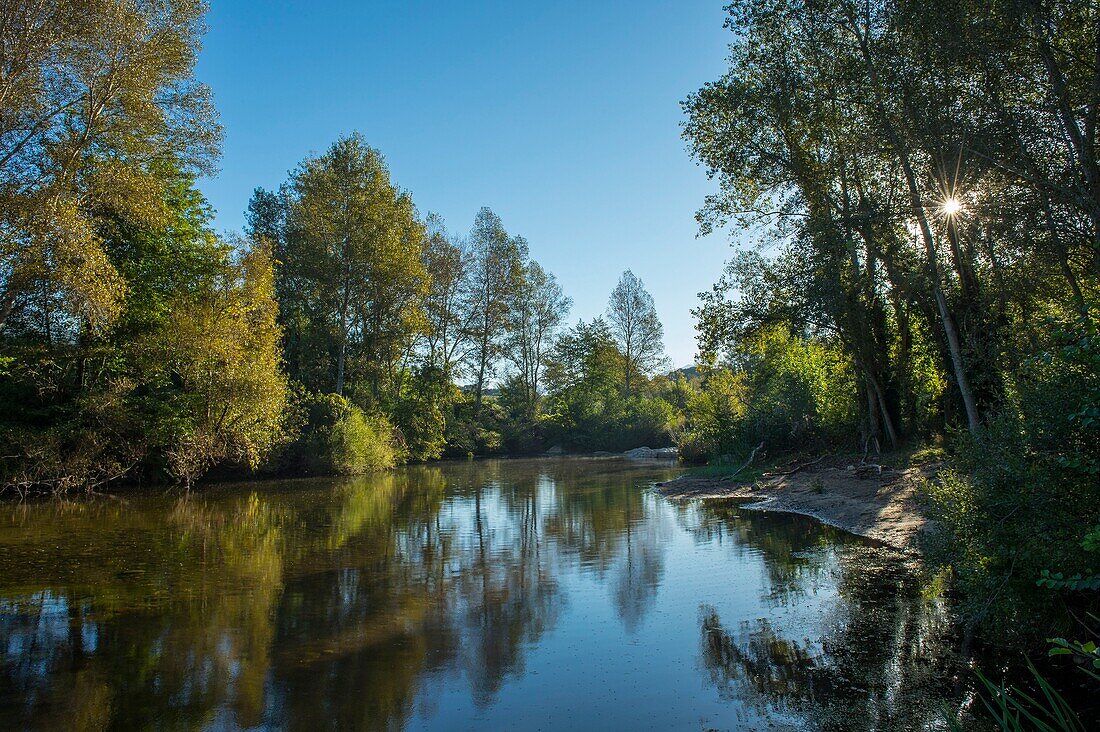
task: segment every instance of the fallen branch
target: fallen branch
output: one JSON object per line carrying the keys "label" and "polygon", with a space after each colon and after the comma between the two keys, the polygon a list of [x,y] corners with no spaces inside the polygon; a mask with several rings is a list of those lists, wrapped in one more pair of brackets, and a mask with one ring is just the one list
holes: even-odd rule
{"label": "fallen branch", "polygon": [[759,445],[752,450],[746,462],[739,467],[736,471],[727,476],[722,477],[719,481],[724,481],[731,480],[736,477],[739,473],[751,464],[755,458],[757,452],[763,448],[764,444],[762,441]]}
{"label": "fallen branch", "polygon": [[784,471],[771,472],[764,474],[768,477],[775,477],[791,475],[803,469],[819,463],[826,457],[823,455],[815,460],[804,463],[805,464],[798,465],[791,469]]}
{"label": "fallen branch", "polygon": [[874,475],[881,475],[883,469],[881,465],[877,464],[861,462],[855,469],[854,471],[857,477],[864,478]]}

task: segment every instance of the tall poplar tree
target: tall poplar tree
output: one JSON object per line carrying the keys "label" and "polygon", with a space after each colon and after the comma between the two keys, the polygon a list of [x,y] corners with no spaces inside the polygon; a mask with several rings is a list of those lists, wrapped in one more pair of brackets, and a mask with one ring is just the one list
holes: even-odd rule
{"label": "tall poplar tree", "polygon": [[488,208],[482,208],[477,215],[470,236],[470,271],[467,294],[467,305],[469,312],[470,357],[474,378],[475,411],[480,411],[485,387],[502,355],[508,326],[511,299],[521,279],[523,262],[527,254],[526,242],[520,238],[509,237],[499,217]]}
{"label": "tall poplar tree", "polygon": [[646,376],[665,363],[663,340],[663,327],[657,314],[653,299],[640,279],[629,270],[625,270],[611,295],[607,310],[607,318],[611,333],[624,357],[623,392],[629,397],[632,391],[632,377],[637,376]]}

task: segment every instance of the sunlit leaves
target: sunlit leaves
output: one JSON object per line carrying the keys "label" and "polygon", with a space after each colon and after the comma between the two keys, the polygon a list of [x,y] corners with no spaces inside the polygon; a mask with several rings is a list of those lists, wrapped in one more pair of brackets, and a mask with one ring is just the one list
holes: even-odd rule
{"label": "sunlit leaves", "polygon": [[16,1],[0,12],[0,38],[6,51],[0,63],[0,328],[15,314],[22,326],[45,333],[49,338],[70,337],[85,327],[101,332],[120,313],[124,296],[119,277],[103,252],[102,216],[121,216],[136,224],[156,226],[164,219],[163,183],[156,169],[167,162],[193,172],[211,170],[220,136],[207,89],[192,78],[205,4],[194,0],[55,0],[48,2]]}

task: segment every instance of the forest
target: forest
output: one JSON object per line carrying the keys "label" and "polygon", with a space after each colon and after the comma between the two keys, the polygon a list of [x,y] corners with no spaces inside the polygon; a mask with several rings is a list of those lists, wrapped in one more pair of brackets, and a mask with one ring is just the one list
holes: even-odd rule
{"label": "forest", "polygon": [[[733,0],[728,8],[729,70],[682,101],[684,143],[716,185],[697,215],[700,235],[731,232],[735,250],[696,308],[698,365],[676,372],[664,354],[662,325],[643,282],[625,267],[603,316],[570,324],[571,298],[530,252],[553,246],[509,231],[489,206],[459,225],[419,209],[378,151],[359,133],[323,141],[273,190],[255,188],[241,235],[219,236],[196,181],[216,168],[222,133],[209,89],[194,76],[206,11],[201,1],[126,2],[4,2],[0,22],[0,491],[13,495],[146,487],[244,475],[357,474],[441,458],[605,451],[675,444],[684,462],[717,468],[741,463],[759,443],[771,454],[931,454],[945,466],[926,486],[929,511],[941,527],[927,551],[949,572],[970,632],[986,640],[1034,650],[1048,638],[1096,636],[1100,609],[1100,339],[1096,321],[1100,299],[1100,7],[1088,0],[1011,0],[932,3],[903,0]],[[1061,652],[1100,668],[1095,646],[1062,641]]]}
{"label": "forest", "polygon": [[0,25],[7,61],[0,88],[5,108],[0,150],[3,225],[0,267],[0,440],[0,490],[11,493],[80,491],[111,486],[188,485],[209,474],[355,474],[436,458],[567,450],[614,450],[667,441],[676,412],[650,380],[664,366],[661,323],[643,283],[627,269],[610,297],[606,316],[566,327],[572,300],[493,211],[483,207],[468,234],[450,234],[439,216],[422,213],[392,178],[382,154],[354,132],[300,163],[276,190],[255,189],[243,235],[219,236],[196,180],[216,166],[221,131],[208,89],[193,77],[205,10],[201,3],[65,3],[12,3]]}

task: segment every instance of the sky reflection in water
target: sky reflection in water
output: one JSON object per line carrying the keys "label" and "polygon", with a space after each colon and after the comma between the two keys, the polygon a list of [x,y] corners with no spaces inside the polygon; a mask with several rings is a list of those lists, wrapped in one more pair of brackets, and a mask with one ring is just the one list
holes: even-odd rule
{"label": "sky reflection in water", "polygon": [[239,484],[192,495],[2,507],[0,536],[0,719],[15,729],[267,728],[272,729],[746,729],[899,730],[938,727],[952,691],[951,624],[946,606],[922,598],[918,579],[889,552],[801,517],[739,511],[735,504],[672,504],[646,487],[677,472],[671,467],[617,460],[549,459],[440,464],[358,479]]}

